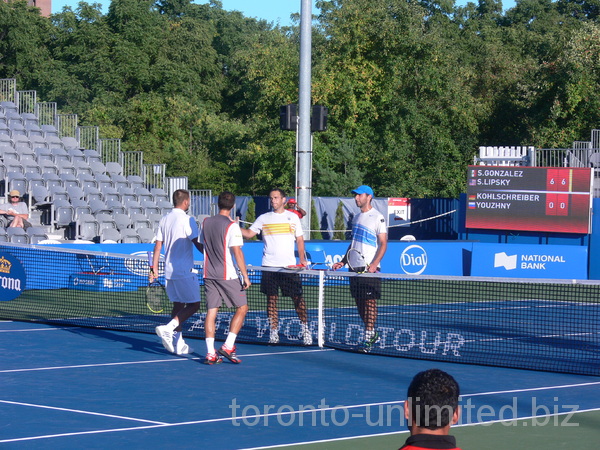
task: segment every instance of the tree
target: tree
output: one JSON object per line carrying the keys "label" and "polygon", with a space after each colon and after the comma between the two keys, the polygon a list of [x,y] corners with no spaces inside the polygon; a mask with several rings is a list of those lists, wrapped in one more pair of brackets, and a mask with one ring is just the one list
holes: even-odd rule
{"label": "tree", "polygon": [[62,65],[53,58],[49,48],[52,32],[51,23],[45,18],[40,16],[39,9],[27,6],[26,1],[17,1],[8,3],[0,2],[0,78],[16,78],[21,89],[42,89],[49,84],[48,75],[54,73],[58,78],[62,73]]}

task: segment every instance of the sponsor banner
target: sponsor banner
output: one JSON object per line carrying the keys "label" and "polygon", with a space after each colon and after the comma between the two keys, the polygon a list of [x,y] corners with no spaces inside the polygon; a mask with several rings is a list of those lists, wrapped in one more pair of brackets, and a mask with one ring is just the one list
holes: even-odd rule
{"label": "sponsor banner", "polygon": [[469,275],[468,271],[469,267],[468,263],[472,246],[471,242],[452,242],[419,241],[415,242],[406,242],[390,243],[384,259],[385,267],[385,272],[414,275],[449,275],[458,276]]}
{"label": "sponsor banner", "polygon": [[[478,243],[462,241],[390,241],[384,258],[381,265],[383,273],[416,275],[487,276],[533,278],[587,279],[587,247],[564,245],[504,244]],[[122,273],[132,276],[147,276],[147,263],[146,252],[153,249],[152,244],[93,244],[89,249],[94,249],[132,255],[116,267],[111,267],[111,273]],[[306,241],[306,252],[317,250],[325,252],[325,263],[330,266],[342,259],[349,245],[349,241]],[[243,250],[247,264],[261,266],[263,245],[261,241],[244,242]],[[83,272],[92,272],[97,273],[104,270],[102,258],[98,256],[81,261],[79,269]],[[76,243],[73,247],[81,249],[84,245]],[[197,262],[202,260],[195,255]],[[134,258],[141,255],[142,259]]]}
{"label": "sponsor banner", "polygon": [[23,266],[19,260],[10,254],[5,252],[0,252],[0,301],[8,301],[16,299],[25,290],[26,282],[26,275]]}
{"label": "sponsor banner", "polygon": [[69,283],[70,288],[79,290],[92,291],[110,291],[115,292],[132,291],[136,290],[140,286],[140,282],[135,282],[133,278],[120,274],[113,275],[107,274],[93,274],[79,273],[70,275]]}
{"label": "sponsor banner", "polygon": [[[419,274],[432,275],[452,275],[456,276],[469,275],[470,263],[471,242],[451,241],[390,241],[385,255],[381,265],[383,273],[406,274],[415,275]],[[61,246],[87,250],[104,251],[115,253],[122,253],[145,258],[146,252],[153,250],[153,244],[67,244]],[[341,261],[348,248],[349,241],[307,241],[305,244],[307,253],[316,250],[325,252],[325,263],[330,266],[335,263]],[[260,266],[262,261],[263,245],[262,241],[245,241],[243,247],[246,263],[251,266]],[[146,276],[147,265],[142,261],[135,259],[125,261],[125,267],[112,268],[115,271],[124,272],[142,276]],[[92,270],[96,272],[102,268],[101,260],[94,263],[94,267],[89,269],[82,268],[82,272]],[[202,261],[202,255],[194,253],[195,261]]]}
{"label": "sponsor banner", "polygon": [[587,269],[588,251],[587,247],[564,245],[538,245],[473,243],[473,249],[471,275],[475,276],[496,277],[528,278],[569,279],[587,279]]}
{"label": "sponsor banner", "polygon": [[[448,275],[459,276],[468,275],[470,257],[472,242],[424,241],[399,242],[390,241],[381,264],[382,273],[418,275],[422,274],[429,275]],[[326,256],[325,262],[330,265],[342,259],[349,245],[349,241],[339,241],[337,242],[325,242],[317,244],[312,242],[306,242],[306,249],[309,253],[312,248],[324,251]],[[246,245],[243,249],[246,253]]]}

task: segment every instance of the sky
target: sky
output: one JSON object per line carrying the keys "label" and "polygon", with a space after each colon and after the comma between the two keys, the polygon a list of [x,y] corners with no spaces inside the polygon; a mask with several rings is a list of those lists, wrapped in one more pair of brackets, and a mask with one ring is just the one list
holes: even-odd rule
{"label": "sky", "polygon": [[[264,19],[270,22],[278,23],[283,26],[291,25],[290,15],[294,13],[300,13],[301,0],[221,0],[225,10],[234,10],[241,11],[246,17],[254,17],[260,19]],[[80,0],[52,0],[52,13],[57,13],[61,11],[64,6],[70,6],[75,9]],[[85,0],[89,3],[101,3],[103,6],[103,12],[107,13],[110,0]],[[503,2],[504,10],[514,6],[515,0],[505,0]],[[467,0],[456,0],[456,4],[466,4]],[[209,1],[196,0],[196,3],[203,4]],[[313,0],[313,13],[316,13],[315,0]],[[469,0],[475,2],[478,0]]]}

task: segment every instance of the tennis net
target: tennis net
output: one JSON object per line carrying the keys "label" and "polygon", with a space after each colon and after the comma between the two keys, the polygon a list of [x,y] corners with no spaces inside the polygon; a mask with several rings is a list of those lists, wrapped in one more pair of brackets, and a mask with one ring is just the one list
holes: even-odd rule
{"label": "tennis net", "polygon": [[[367,274],[311,270],[296,272],[288,270],[250,267],[251,287],[248,291],[249,314],[238,338],[239,342],[268,343],[271,324],[268,318],[266,296],[261,292],[260,282],[266,272],[278,271],[300,279],[310,329],[316,344],[351,351],[438,361],[488,365],[591,375],[600,375],[600,281],[533,280]],[[24,321],[36,321],[68,326],[79,326],[153,333],[155,327],[168,321],[169,311],[154,313],[147,308],[145,296],[148,270],[147,253],[124,255],[13,244],[0,244],[0,280],[3,288],[18,287],[18,295],[0,299],[0,318]],[[281,296],[278,301],[279,321],[277,325],[281,344],[298,345],[303,344],[301,321],[291,297]],[[185,336],[204,338],[205,307],[203,303],[200,311],[186,323]],[[217,339],[225,339],[233,310],[223,307],[217,318]],[[370,346],[364,344],[371,328],[376,335]],[[198,264],[198,283],[202,285],[201,268]]]}

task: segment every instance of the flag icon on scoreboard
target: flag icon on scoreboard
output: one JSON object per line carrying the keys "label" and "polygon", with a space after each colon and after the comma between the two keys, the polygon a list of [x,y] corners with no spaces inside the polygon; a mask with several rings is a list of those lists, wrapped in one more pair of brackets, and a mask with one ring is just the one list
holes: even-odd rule
{"label": "flag icon on scoreboard", "polygon": [[473,169],[471,171],[471,176],[474,177],[476,176],[476,171],[477,170]]}
{"label": "flag icon on scoreboard", "polygon": [[477,181],[476,179],[472,179],[469,181],[469,185],[473,186],[477,185]]}
{"label": "flag icon on scoreboard", "polygon": [[476,203],[474,202],[469,202],[469,209],[476,209]]}
{"label": "flag icon on scoreboard", "polygon": [[468,199],[469,201],[473,201],[476,200],[476,195],[469,195]]}

